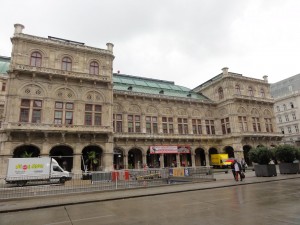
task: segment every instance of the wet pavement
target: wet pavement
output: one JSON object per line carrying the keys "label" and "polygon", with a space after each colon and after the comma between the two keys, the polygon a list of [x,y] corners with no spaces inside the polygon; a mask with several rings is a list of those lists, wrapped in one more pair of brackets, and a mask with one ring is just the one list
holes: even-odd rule
{"label": "wet pavement", "polygon": [[34,197],[1,201],[0,206],[0,213],[14,211],[43,208],[56,206],[95,202],[131,198],[145,196],[161,195],[167,193],[174,193],[198,190],[213,189],[218,188],[252,184],[259,183],[267,183],[280,180],[291,179],[300,179],[300,174],[290,175],[283,175],[279,174],[275,177],[256,177],[253,171],[246,171],[246,179],[241,182],[234,181],[231,173],[219,173],[214,175],[215,181],[195,183],[181,184],[147,188],[148,187],[143,188],[122,190],[106,191],[102,191],[89,193],[75,194],[62,195],[43,197]]}
{"label": "wet pavement", "polygon": [[[233,181],[232,174],[216,174],[214,182],[197,183],[153,188],[143,188],[134,190],[103,192],[88,194],[54,197],[38,199],[25,199],[17,201],[11,201],[1,202],[0,225],[29,225],[76,225],[83,224],[87,225],[102,224],[107,225],[111,224],[140,225],[153,224],[172,225],[187,224],[191,225],[195,224],[245,225],[263,225],[300,224],[300,189],[300,174],[294,175],[279,175],[275,177],[269,177],[259,178],[255,177],[253,172],[246,172],[247,180],[240,182]],[[3,213],[5,208],[13,210],[12,212]]]}

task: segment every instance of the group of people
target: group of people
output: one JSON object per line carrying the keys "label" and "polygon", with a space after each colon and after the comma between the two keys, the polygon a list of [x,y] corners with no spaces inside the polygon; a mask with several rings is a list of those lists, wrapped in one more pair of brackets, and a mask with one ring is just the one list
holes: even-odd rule
{"label": "group of people", "polygon": [[233,161],[231,165],[232,172],[235,180],[238,181],[240,177],[240,181],[242,181],[245,177],[244,172],[245,174],[246,164],[246,163],[244,159],[242,159],[241,162],[239,162],[236,160]]}

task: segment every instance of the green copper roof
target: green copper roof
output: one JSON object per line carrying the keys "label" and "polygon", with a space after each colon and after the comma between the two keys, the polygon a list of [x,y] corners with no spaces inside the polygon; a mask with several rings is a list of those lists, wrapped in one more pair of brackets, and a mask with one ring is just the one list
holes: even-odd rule
{"label": "green copper roof", "polygon": [[6,57],[0,56],[0,74],[7,74],[7,70],[9,69],[10,62],[10,58]]}
{"label": "green copper roof", "polygon": [[113,74],[114,90],[148,94],[160,95],[183,98],[198,100],[209,100],[208,98],[202,95],[192,91],[191,89],[181,86],[177,85],[176,86],[174,82],[162,80],[147,78],[132,76],[121,74]]}

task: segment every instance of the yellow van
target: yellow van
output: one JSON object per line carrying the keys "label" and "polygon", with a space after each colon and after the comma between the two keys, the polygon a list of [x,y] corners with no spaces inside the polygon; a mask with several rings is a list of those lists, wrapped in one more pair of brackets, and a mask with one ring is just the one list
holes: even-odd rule
{"label": "yellow van", "polygon": [[231,164],[231,162],[226,160],[228,160],[228,154],[211,154],[211,166],[213,166],[215,168],[230,168]]}

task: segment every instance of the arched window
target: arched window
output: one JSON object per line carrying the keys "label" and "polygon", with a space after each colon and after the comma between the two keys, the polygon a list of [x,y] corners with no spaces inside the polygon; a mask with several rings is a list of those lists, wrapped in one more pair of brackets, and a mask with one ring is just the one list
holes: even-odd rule
{"label": "arched window", "polygon": [[68,57],[64,57],[62,60],[62,70],[69,71],[71,71],[72,67],[72,60]]}
{"label": "arched window", "polygon": [[223,90],[221,86],[218,90],[219,100],[220,100],[224,98]]}
{"label": "arched window", "polygon": [[262,87],[260,91],[261,97],[265,97],[265,93],[263,88]]}
{"label": "arched window", "polygon": [[287,110],[287,108],[285,104],[283,104],[283,109],[286,110]]}
{"label": "arched window", "polygon": [[294,106],[293,102],[290,102],[291,109],[292,108],[294,108]]}
{"label": "arched window", "polygon": [[254,96],[254,95],[252,87],[248,87],[248,90],[249,96]]}
{"label": "arched window", "polygon": [[237,84],[235,87],[236,93],[237,95],[241,95],[240,85]]}
{"label": "arched window", "polygon": [[42,61],[42,55],[38,52],[34,52],[31,54],[30,61],[30,66],[41,67]]}
{"label": "arched window", "polygon": [[94,61],[90,63],[89,73],[93,75],[98,75],[99,73],[99,64],[96,62]]}

